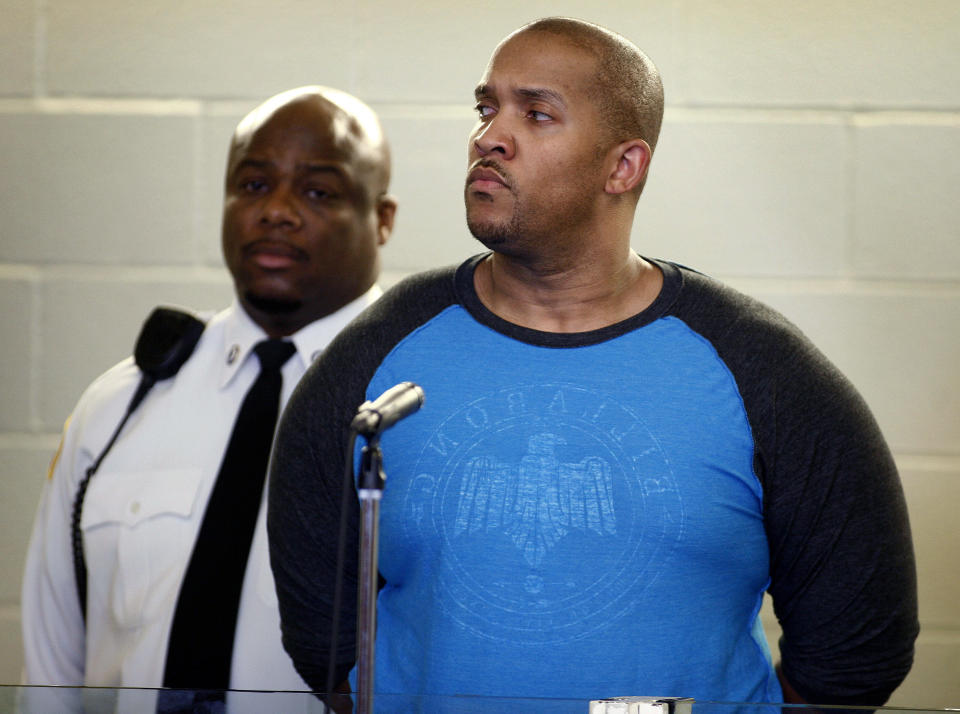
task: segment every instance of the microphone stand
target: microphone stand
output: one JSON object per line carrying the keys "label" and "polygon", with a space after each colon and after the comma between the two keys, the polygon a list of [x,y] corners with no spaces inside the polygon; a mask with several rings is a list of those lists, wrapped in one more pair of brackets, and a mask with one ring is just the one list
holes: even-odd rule
{"label": "microphone stand", "polygon": [[376,601],[379,589],[378,554],[379,528],[379,512],[385,481],[379,442],[381,433],[402,419],[420,409],[424,399],[423,389],[411,382],[402,382],[389,389],[373,401],[363,402],[351,423],[351,430],[368,441],[361,451],[360,473],[357,482],[357,492],[360,508],[357,645],[358,649],[357,676],[358,701],[358,714],[373,714],[373,701],[376,624]]}
{"label": "microphone stand", "polygon": [[368,443],[361,451],[361,471],[358,482],[358,495],[361,513],[359,544],[358,621],[358,662],[357,669],[358,681],[358,714],[373,714],[374,663],[376,627],[376,602],[378,591],[378,564],[379,512],[385,481],[385,474],[382,467],[382,454],[379,444],[379,433],[368,437]]}

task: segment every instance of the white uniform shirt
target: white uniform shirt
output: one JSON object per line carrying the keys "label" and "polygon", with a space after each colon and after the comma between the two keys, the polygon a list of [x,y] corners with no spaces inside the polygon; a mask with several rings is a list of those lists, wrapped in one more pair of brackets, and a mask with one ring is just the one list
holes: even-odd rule
{"label": "white uniform shirt", "polygon": [[[168,639],[181,583],[240,403],[260,371],[252,347],[267,336],[236,303],[210,320],[193,354],[174,378],[157,383],[130,419],[88,486],[81,519],[88,576],[88,609],[85,629],[78,600],[71,545],[71,513],[78,485],[115,430],[141,377],[131,357],[112,368],[91,384],[80,399],[65,430],[62,450],[43,492],[28,551],[22,600],[26,684],[84,685],[106,687],[161,687]],[[231,672],[231,689],[308,690],[281,645],[278,610],[267,546],[264,497],[258,517],[242,590]],[[291,337],[298,351],[283,366],[282,406],[309,364],[347,323],[381,294],[377,287],[332,315],[310,324]]]}

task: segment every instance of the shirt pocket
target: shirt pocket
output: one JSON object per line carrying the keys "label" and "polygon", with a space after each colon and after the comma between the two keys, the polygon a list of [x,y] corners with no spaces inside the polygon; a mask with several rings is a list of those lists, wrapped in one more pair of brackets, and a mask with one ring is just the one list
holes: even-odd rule
{"label": "shirt pocket", "polygon": [[93,477],[85,500],[81,520],[88,571],[88,608],[108,607],[116,624],[123,628],[142,626],[171,611],[175,605],[181,580],[191,553],[202,513],[197,501],[202,481],[200,469],[165,469],[146,471],[106,471]]}

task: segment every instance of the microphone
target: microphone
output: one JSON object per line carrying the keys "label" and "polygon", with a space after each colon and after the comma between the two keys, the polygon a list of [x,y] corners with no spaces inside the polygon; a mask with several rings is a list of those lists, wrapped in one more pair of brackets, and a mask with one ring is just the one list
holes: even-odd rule
{"label": "microphone", "polygon": [[373,402],[367,401],[361,404],[356,415],[350,424],[351,429],[366,437],[377,436],[404,418],[418,411],[423,404],[425,397],[422,388],[411,382],[402,382],[387,390]]}

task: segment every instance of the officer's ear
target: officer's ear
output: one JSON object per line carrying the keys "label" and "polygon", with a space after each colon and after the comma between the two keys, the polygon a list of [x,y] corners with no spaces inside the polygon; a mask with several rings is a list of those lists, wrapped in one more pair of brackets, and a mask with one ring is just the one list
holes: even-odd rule
{"label": "officer's ear", "polygon": [[376,214],[377,212],[377,231],[378,245],[383,246],[389,238],[392,232],[396,213],[398,205],[396,199],[392,196],[388,194],[384,194],[377,199]]}

